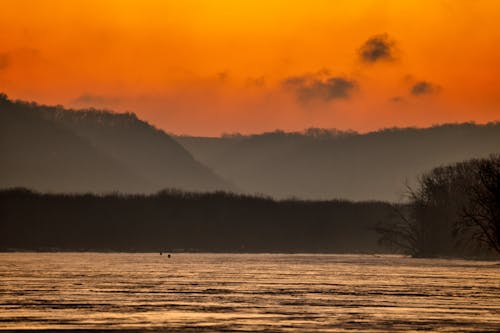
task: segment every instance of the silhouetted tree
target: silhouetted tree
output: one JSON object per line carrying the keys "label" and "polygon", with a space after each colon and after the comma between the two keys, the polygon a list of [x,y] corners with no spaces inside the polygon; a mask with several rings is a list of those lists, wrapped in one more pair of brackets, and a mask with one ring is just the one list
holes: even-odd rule
{"label": "silhouetted tree", "polygon": [[420,251],[420,246],[419,242],[422,237],[421,234],[421,226],[415,220],[410,218],[409,215],[408,207],[401,205],[392,205],[392,213],[376,226],[376,231],[380,234],[379,243],[384,246],[389,248],[394,251],[402,251],[417,257]]}
{"label": "silhouetted tree", "polygon": [[476,161],[474,165],[474,182],[471,187],[467,189],[469,200],[462,210],[462,217],[459,221],[457,228],[458,233],[470,235],[472,239],[500,253],[500,155],[492,156],[488,159]]}
{"label": "silhouetted tree", "polygon": [[429,257],[441,255],[461,255],[471,251],[470,245],[478,245],[478,241],[499,252],[499,245],[500,188],[500,160],[498,156],[492,156],[487,159],[475,159],[451,165],[435,168],[420,177],[416,189],[408,188],[409,202],[407,206],[395,207],[393,217],[378,225],[377,230],[381,235],[380,242],[418,257]]}

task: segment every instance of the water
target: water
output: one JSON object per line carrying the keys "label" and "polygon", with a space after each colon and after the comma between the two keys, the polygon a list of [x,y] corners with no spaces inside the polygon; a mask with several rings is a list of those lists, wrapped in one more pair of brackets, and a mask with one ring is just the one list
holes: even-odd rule
{"label": "water", "polygon": [[0,258],[0,329],[85,329],[160,330],[167,332],[348,332],[427,331],[438,330],[443,332],[476,331],[500,331],[500,263],[457,260],[413,259],[399,256],[274,254],[174,254],[170,259],[159,254],[35,253],[1,253]]}

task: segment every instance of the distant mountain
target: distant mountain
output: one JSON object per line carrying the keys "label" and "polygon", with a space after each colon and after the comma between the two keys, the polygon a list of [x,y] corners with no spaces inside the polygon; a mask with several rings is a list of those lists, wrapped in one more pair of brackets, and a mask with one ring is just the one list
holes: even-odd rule
{"label": "distant mountain", "polygon": [[42,191],[65,192],[107,192],[112,191],[145,193],[157,191],[166,188],[173,188],[196,191],[214,190],[218,189],[229,190],[233,188],[207,168],[198,162],[180,145],[168,135],[139,119],[133,113],[119,114],[106,111],[92,109],[82,110],[69,110],[59,106],[53,107],[18,101],[11,101],[4,95],[0,95],[0,187],[26,187]]}
{"label": "distant mountain", "polygon": [[175,137],[198,160],[248,193],[261,193],[280,198],[293,196],[311,199],[344,198],[355,200],[399,200],[405,192],[405,182],[413,183],[420,174],[437,166],[500,152],[500,122],[483,125],[469,123],[441,125],[428,128],[395,128],[364,134],[316,129],[311,129],[301,133],[274,132],[248,136],[234,135],[215,138],[181,136]]}

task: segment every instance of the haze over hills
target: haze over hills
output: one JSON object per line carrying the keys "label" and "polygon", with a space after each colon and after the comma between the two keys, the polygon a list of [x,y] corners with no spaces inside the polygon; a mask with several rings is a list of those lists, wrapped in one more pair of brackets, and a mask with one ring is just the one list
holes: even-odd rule
{"label": "haze over hills", "polygon": [[228,135],[218,138],[186,136],[171,136],[129,113],[121,114],[95,109],[69,110],[59,106],[46,106],[19,101],[11,101],[4,95],[0,95],[0,188],[25,187],[40,191],[65,192],[102,192],[149,193],[168,188],[196,191],[224,190],[253,194],[257,193],[279,198],[294,197],[308,199],[399,200],[405,190],[405,181],[411,183],[419,175],[437,166],[500,152],[500,122],[481,125],[469,123],[443,125],[420,129],[415,128],[387,129],[366,134],[319,129],[310,129],[304,132],[287,133],[280,131],[255,135]]}
{"label": "haze over hills", "polygon": [[492,153],[500,153],[500,122],[478,125],[471,123],[441,125],[428,128],[395,128],[364,134],[316,129],[311,129],[301,133],[287,133],[279,131],[257,135],[229,135],[218,138],[183,136],[174,137],[197,159],[240,188],[250,193],[262,193],[279,198],[292,196],[311,199],[342,198],[356,200],[384,200],[399,201],[405,192],[405,182],[412,183],[419,175],[439,165],[456,162],[475,157],[485,157]]}
{"label": "haze over hills", "polygon": [[133,113],[118,114],[107,111],[91,109],[77,111],[19,101],[11,101],[4,95],[0,95],[0,154],[2,161],[0,168],[0,187],[26,187],[41,191],[66,192],[104,192],[115,191],[140,193],[157,191],[166,188],[175,188],[185,190],[233,190],[234,188],[197,161],[181,146],[166,133],[137,118]]}

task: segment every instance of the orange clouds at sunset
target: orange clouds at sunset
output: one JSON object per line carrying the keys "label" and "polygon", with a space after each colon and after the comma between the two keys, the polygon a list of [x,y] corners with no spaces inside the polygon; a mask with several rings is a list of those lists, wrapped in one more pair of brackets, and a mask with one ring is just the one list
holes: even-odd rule
{"label": "orange clouds at sunset", "polygon": [[276,129],[299,130],[309,127],[352,129],[364,132],[390,126],[425,126],[437,123],[470,121],[485,122],[500,119],[500,1],[490,1],[213,1],[14,1],[2,4],[0,16],[0,89],[11,97],[78,108],[93,107],[135,112],[140,117],[169,132],[205,135],[218,135],[224,132],[262,132]]}

